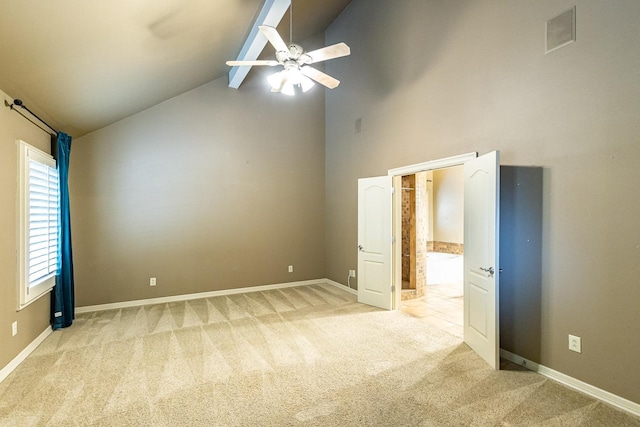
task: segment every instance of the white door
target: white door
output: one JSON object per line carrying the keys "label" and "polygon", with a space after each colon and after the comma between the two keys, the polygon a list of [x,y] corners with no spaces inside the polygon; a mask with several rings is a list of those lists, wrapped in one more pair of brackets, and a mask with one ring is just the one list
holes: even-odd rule
{"label": "white door", "polygon": [[464,163],[464,321],[464,341],[495,369],[499,369],[498,266],[499,176],[499,152],[495,151]]}
{"label": "white door", "polygon": [[391,176],[358,179],[358,302],[390,310],[392,306],[392,292],[391,253],[392,245],[391,222],[392,203],[391,190]]}

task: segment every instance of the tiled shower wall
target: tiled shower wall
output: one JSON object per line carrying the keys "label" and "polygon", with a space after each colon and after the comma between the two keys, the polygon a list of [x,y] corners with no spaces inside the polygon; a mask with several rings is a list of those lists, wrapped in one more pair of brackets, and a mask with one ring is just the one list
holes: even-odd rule
{"label": "tiled shower wall", "polygon": [[428,250],[431,252],[450,253],[448,254],[464,255],[464,244],[447,242],[431,241],[428,244]]}
{"label": "tiled shower wall", "polygon": [[415,175],[415,186],[416,190],[415,205],[416,212],[415,216],[416,220],[416,246],[415,250],[416,286],[416,298],[425,295],[427,280],[426,278],[427,242],[429,228],[427,220],[428,218],[428,210],[429,206],[427,196],[427,176],[426,172],[420,172]]}
{"label": "tiled shower wall", "polygon": [[403,282],[409,282],[409,289],[402,288],[402,300],[417,298],[425,295],[426,285],[426,255],[427,251],[428,215],[427,184],[426,173],[419,173],[415,175],[402,177],[402,187],[406,189],[402,191],[402,237],[403,259],[402,264]]}
{"label": "tiled shower wall", "polygon": [[402,280],[410,283],[410,259],[411,241],[410,243],[412,209],[411,190],[404,190],[408,188],[413,188],[413,176],[402,176],[402,259]]}

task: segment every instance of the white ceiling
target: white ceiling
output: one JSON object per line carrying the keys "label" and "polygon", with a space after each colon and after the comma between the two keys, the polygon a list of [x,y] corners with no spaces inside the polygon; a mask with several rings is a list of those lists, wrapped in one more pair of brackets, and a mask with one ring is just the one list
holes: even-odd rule
{"label": "white ceiling", "polygon": [[[11,97],[21,99],[28,108],[55,127],[75,137],[81,136],[191,89],[227,74],[226,60],[236,58],[253,23],[263,4],[263,0],[118,0],[98,1],[76,0],[0,0],[0,89]],[[323,32],[352,0],[294,0],[293,26],[294,40],[299,41]],[[284,38],[288,39],[289,17],[287,13],[278,29]]]}

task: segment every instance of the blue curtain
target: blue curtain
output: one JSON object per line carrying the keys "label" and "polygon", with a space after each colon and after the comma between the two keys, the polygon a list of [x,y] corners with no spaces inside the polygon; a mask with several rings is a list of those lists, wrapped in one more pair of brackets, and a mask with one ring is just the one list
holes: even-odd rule
{"label": "blue curtain", "polygon": [[74,296],[74,282],[69,201],[68,180],[69,159],[72,139],[69,135],[59,132],[52,142],[54,142],[53,152],[56,159],[59,174],[60,208],[60,243],[59,264],[60,268],[52,294],[51,324],[54,330],[70,326],[73,322],[75,305]]}

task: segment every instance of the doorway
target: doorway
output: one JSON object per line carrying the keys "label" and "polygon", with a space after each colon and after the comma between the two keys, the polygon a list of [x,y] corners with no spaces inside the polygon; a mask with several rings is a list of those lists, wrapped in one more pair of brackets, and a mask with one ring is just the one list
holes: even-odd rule
{"label": "doorway", "polygon": [[399,309],[406,313],[462,339],[463,335],[464,303],[464,266],[463,262],[464,250],[464,182],[463,165],[431,170],[402,176],[401,198],[402,206],[401,216],[402,272],[402,286]]}
{"label": "doorway", "polygon": [[475,152],[389,170],[387,176],[358,179],[358,269],[360,273],[358,288],[358,301],[387,310],[400,308],[401,300],[402,271],[401,267],[402,257],[401,245],[397,244],[402,231],[401,222],[401,200],[402,176],[464,164],[464,291],[463,338],[465,343],[495,369],[499,369],[499,275],[499,207],[500,159],[498,150],[479,156]]}

